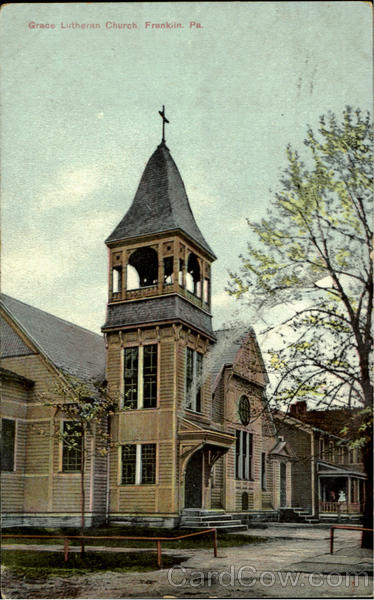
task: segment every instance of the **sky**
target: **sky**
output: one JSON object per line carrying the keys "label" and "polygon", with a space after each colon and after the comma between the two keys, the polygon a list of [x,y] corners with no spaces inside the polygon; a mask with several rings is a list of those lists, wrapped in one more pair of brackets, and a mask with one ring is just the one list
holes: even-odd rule
{"label": "sky", "polygon": [[[229,270],[236,270],[251,234],[246,219],[257,220],[265,216],[286,164],[286,144],[301,149],[308,125],[317,130],[319,116],[331,110],[340,115],[346,105],[368,109],[372,107],[372,77],[371,4],[359,1],[285,2],[255,2],[76,3],[8,4],[0,12],[0,30],[2,65],[1,84],[2,240],[2,292],[99,333],[104,322],[107,297],[107,252],[104,242],[131,204],[146,163],[161,140],[161,121],[158,112],[164,104],[169,121],[165,140],[181,173],[198,226],[217,256],[212,272],[214,328],[221,327],[244,311],[225,291]],[[156,24],[180,24],[184,27],[156,28]],[[100,27],[84,28],[75,25],[94,24]],[[117,28],[113,24],[127,24],[131,27]]]}

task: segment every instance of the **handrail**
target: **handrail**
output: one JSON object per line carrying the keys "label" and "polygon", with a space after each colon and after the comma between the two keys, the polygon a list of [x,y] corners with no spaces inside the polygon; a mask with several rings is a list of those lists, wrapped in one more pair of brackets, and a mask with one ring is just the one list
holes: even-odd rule
{"label": "handrail", "polygon": [[369,528],[365,528],[354,526],[336,525],[332,525],[330,528],[330,554],[333,554],[334,540],[334,530],[337,529],[349,530],[366,531],[371,531],[373,532],[374,530]]}
{"label": "handrail", "polygon": [[[211,533],[213,537],[213,543],[214,557],[218,557],[217,534],[217,530],[214,528],[204,530],[190,533],[174,537],[166,537],[128,536],[80,536],[60,535],[14,534],[1,534],[0,538],[6,539],[6,538],[37,539],[64,539],[64,561],[67,562],[69,555],[70,540],[81,540],[82,542],[85,540],[148,540],[156,542],[157,560],[157,567],[161,569],[162,561],[162,555],[161,542],[176,541],[187,538]],[[82,546],[82,554],[83,552],[83,544]]]}

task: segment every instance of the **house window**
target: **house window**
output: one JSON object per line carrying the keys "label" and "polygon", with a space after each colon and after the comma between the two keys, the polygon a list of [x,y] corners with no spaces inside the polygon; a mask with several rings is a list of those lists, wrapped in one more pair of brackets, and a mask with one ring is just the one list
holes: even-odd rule
{"label": "house window", "polygon": [[354,448],[350,448],[349,451],[349,463],[352,464],[356,462],[355,457],[355,450]]}
{"label": "house window", "polygon": [[142,408],[153,408],[157,407],[157,389],[158,345],[156,344],[144,345],[146,346],[124,348],[124,406],[131,409]]}
{"label": "house window", "polygon": [[138,485],[141,484],[154,484],[156,481],[156,444],[129,444],[122,446],[122,484]]}
{"label": "house window", "polygon": [[236,467],[235,472],[236,479],[248,480],[252,480],[252,464],[253,442],[253,436],[251,433],[241,430],[236,430]]}
{"label": "house window", "polygon": [[319,456],[322,461],[324,458],[324,439],[321,437],[319,440]]}
{"label": "house window", "polygon": [[347,451],[347,447],[342,445],[341,444],[338,448],[338,460],[340,464],[342,464],[346,463]]}
{"label": "house window", "polygon": [[329,443],[328,450],[328,461],[330,462],[334,462],[334,442],[330,441]]}
{"label": "house window", "polygon": [[14,471],[15,461],[14,462],[15,454],[15,420],[9,419],[1,419],[1,471]]}
{"label": "house window", "polygon": [[186,390],[186,409],[201,413],[202,380],[203,362],[203,356],[202,354],[187,347],[186,352],[185,386]]}
{"label": "house window", "polygon": [[261,487],[262,491],[266,491],[266,453],[262,452],[261,455]]}
{"label": "house window", "polygon": [[243,395],[240,399],[239,402],[239,415],[241,423],[246,426],[249,424],[250,418],[250,405],[249,401],[247,397]]}
{"label": "house window", "polygon": [[62,425],[63,438],[62,441],[62,470],[65,472],[69,472],[80,471],[82,462],[82,430],[80,424],[74,423],[75,422],[64,421]]}

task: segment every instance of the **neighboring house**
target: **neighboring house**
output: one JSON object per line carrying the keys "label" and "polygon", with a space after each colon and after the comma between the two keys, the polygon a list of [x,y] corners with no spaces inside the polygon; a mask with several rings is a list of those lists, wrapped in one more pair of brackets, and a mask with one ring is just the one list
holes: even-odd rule
{"label": "neighboring house", "polygon": [[[349,449],[347,440],[331,432],[341,430],[344,424],[342,420],[339,430],[339,418],[334,411],[328,411],[308,410],[306,401],[299,401],[290,406],[288,414],[278,411],[273,415],[278,434],[291,444],[296,456],[292,471],[292,506],[304,508],[315,517],[328,519],[334,516],[356,516],[362,514],[365,498],[365,475],[359,449]],[[313,424],[318,423],[318,427]]]}
{"label": "neighboring house", "polygon": [[102,337],[9,297],[2,297],[4,390],[3,413],[3,507],[5,524],[77,524],[79,520],[79,453],[69,453],[53,436],[53,413],[40,401],[40,395],[51,390],[57,379],[65,374],[87,381],[106,379],[109,395],[120,398],[117,409],[110,418],[110,430],[114,444],[108,460],[95,454],[96,439],[88,440],[92,451],[87,464],[86,483],[86,505],[87,523],[102,521],[138,522],[168,526],[178,524],[185,509],[222,509],[231,513],[275,515],[279,507],[291,505],[291,473],[294,456],[289,444],[277,436],[264,394],[267,376],[253,330],[240,328],[214,332],[211,323],[211,266],[215,256],[195,222],[181,177],[166,145],[162,142],[151,157],[145,169],[133,202],[125,216],[106,242],[109,249],[110,273],[107,315]]}
{"label": "neighboring house", "polygon": [[[61,376],[70,375],[86,381],[103,379],[105,368],[105,345],[101,336],[5,295],[1,295],[1,375],[2,473],[1,497],[3,525],[22,524],[32,525],[67,524],[78,524],[80,511],[80,453],[68,448],[53,436],[56,418],[53,409],[45,405],[44,396],[53,393],[54,387]],[[106,492],[105,458],[95,456],[95,436],[88,441],[92,446],[86,470],[86,512],[88,524],[101,516],[105,512]],[[64,427],[64,418],[58,415],[58,426]]]}

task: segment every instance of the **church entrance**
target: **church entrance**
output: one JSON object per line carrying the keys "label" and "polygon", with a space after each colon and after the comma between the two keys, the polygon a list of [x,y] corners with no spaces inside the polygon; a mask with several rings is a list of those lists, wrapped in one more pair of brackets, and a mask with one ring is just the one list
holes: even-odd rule
{"label": "church entrance", "polygon": [[202,468],[203,454],[201,450],[195,452],[189,460],[185,472],[185,508],[202,508]]}

